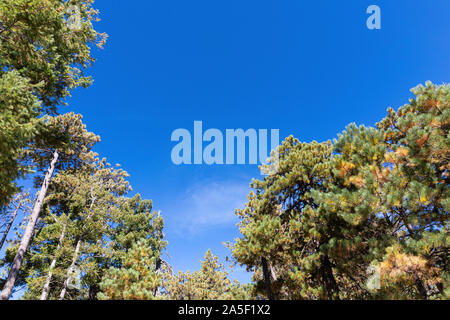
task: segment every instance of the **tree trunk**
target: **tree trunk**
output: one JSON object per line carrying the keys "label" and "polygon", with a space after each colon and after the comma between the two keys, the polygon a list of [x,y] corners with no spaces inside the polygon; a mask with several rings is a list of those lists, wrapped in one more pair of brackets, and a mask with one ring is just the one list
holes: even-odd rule
{"label": "tree trunk", "polygon": [[17,205],[12,215],[4,234],[0,243],[0,250],[1,250],[6,240],[8,234],[13,223],[18,212],[21,207],[21,206],[23,199],[21,199]]}
{"label": "tree trunk", "polygon": [[[63,300],[67,291],[68,284],[72,273],[76,263],[78,259],[81,243],[81,240],[85,231],[83,231],[79,237],[76,246],[72,262],[67,272],[67,277],[65,281],[64,280],[63,288],[60,293],[59,300]],[[91,188],[91,203],[89,208],[90,212],[86,220],[88,220],[92,214],[92,210],[96,201],[97,197],[93,195],[93,185]]]}
{"label": "tree trunk", "polygon": [[267,296],[269,300],[274,300],[274,297],[271,284],[271,277],[268,265],[266,258],[262,257],[261,262],[262,262],[263,276],[265,281],[266,291]]}
{"label": "tree trunk", "polygon": [[60,249],[64,238],[67,224],[65,224],[59,239],[58,246],[57,245],[55,256],[52,261],[50,265],[48,273],[45,284],[44,285],[40,299],[41,300],[47,300],[49,292],[51,279],[52,279],[53,271],[56,265],[56,255]]}
{"label": "tree trunk", "polygon": [[78,259],[78,255],[80,250],[81,244],[81,237],[77,242],[77,243],[72,261],[67,273],[67,277],[65,281],[64,282],[63,288],[61,291],[59,298],[59,300],[63,300],[65,296],[70,278],[71,275],[75,266],[76,262]]}
{"label": "tree trunk", "polygon": [[28,248],[32,238],[37,220],[41,211],[44,199],[47,193],[48,187],[54,172],[55,167],[58,160],[59,155],[56,149],[47,172],[45,176],[37,199],[35,203],[28,223],[25,232],[23,236],[17,253],[13,261],[7,280],[5,284],[2,292],[0,296],[0,300],[8,300],[11,294],[20,269],[22,263],[24,258],[25,253]]}
{"label": "tree trunk", "polygon": [[320,272],[323,284],[327,293],[327,298],[331,300],[334,299],[338,299],[339,301],[339,289],[337,285],[336,281],[334,277],[330,261],[328,255],[324,254],[323,253],[320,257]]}
{"label": "tree trunk", "polygon": [[100,289],[98,285],[92,285],[89,287],[88,298],[90,300],[98,300],[97,295],[100,291]]}
{"label": "tree trunk", "polygon": [[423,282],[421,278],[416,275],[415,277],[415,281],[416,287],[420,296],[421,299],[426,300],[427,300],[428,296],[428,294]]}
{"label": "tree trunk", "polygon": [[[159,274],[160,270],[162,264],[162,260],[159,258],[156,263],[155,270],[157,274],[158,272]],[[155,288],[153,292],[154,297],[156,297],[160,295],[160,290],[159,286]]]}

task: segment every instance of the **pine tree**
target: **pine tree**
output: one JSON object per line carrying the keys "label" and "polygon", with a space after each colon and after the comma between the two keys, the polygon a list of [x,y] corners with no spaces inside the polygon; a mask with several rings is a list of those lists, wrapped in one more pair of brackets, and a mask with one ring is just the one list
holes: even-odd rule
{"label": "pine tree", "polygon": [[156,298],[156,292],[161,284],[161,276],[157,271],[157,263],[160,258],[160,253],[154,251],[148,239],[141,239],[130,248],[122,257],[120,262],[121,268],[112,268],[107,271],[100,285],[101,292],[99,295],[99,299],[130,300],[151,300]]}
{"label": "pine tree", "polygon": [[[22,163],[24,149],[42,129],[42,114],[55,115],[57,106],[63,104],[72,89],[80,86],[86,87],[93,81],[83,74],[83,69],[95,61],[91,56],[91,45],[102,46],[106,38],[106,34],[101,34],[94,30],[92,24],[97,18],[97,11],[92,8],[92,1],[36,0],[0,0],[0,133],[0,204],[0,210],[7,205],[14,193],[18,191],[15,180],[24,176],[31,169]],[[74,30],[68,23],[67,8],[72,5],[79,7],[81,28]]]}
{"label": "pine tree", "polygon": [[[98,12],[92,6],[93,1],[75,0],[68,1],[60,0],[0,0],[0,74],[16,71],[23,78],[27,80],[35,94],[42,103],[41,107],[47,109],[51,113],[55,111],[57,106],[62,104],[73,88],[81,86],[86,87],[92,82],[90,77],[83,75],[83,69],[93,63],[95,59],[91,55],[92,46],[102,47],[107,35],[98,33],[93,27],[92,22],[98,20]],[[77,28],[73,28],[68,21],[69,17],[68,10],[70,6],[77,6],[79,13],[79,20],[81,25]]]}
{"label": "pine tree", "polygon": [[[35,253],[28,274],[34,274],[27,281],[29,289],[25,296],[28,299],[64,299],[68,293],[71,298],[77,297],[82,298],[91,290],[92,280],[99,277],[94,275],[98,270],[96,262],[110,256],[109,249],[105,244],[105,237],[110,235],[111,212],[117,209],[121,201],[120,197],[130,188],[125,178],[129,175],[121,169],[111,167],[106,163],[106,159],[99,160],[95,158],[77,170],[60,171],[53,180],[48,194],[46,198],[46,210],[42,228],[33,243],[32,248]],[[70,282],[74,280],[73,272],[81,268],[85,277],[76,280],[83,283],[83,287],[74,289],[70,288]]]}
{"label": "pine tree", "polygon": [[163,232],[164,223],[162,217],[157,213],[152,211],[152,202],[148,200],[142,200],[139,194],[128,200],[122,205],[114,219],[116,226],[112,231],[112,244],[113,254],[110,263],[111,267],[105,272],[99,286],[101,291],[98,295],[98,299],[115,299],[146,300],[158,298],[159,291],[163,277],[162,272],[162,262],[161,254],[166,245]]}
{"label": "pine tree", "polygon": [[67,114],[48,119],[46,124],[47,132],[48,133],[37,139],[28,154],[35,162],[40,169],[48,165],[47,171],[43,177],[39,193],[32,210],[31,215],[12,264],[0,298],[3,299],[8,299],[11,294],[22,263],[26,252],[32,239],[37,221],[39,216],[54,172],[62,167],[67,168],[81,166],[88,159],[93,156],[91,149],[94,144],[99,141],[99,137],[94,134],[87,131],[85,125],[81,122],[82,117],[72,113]]}
{"label": "pine tree", "polygon": [[450,297],[449,252],[449,232],[448,214],[450,206],[449,176],[450,142],[449,130],[450,118],[450,86],[446,84],[439,86],[427,82],[425,87],[420,85],[411,90],[415,97],[397,111],[388,108],[388,116],[376,125],[384,134],[384,141],[389,147],[384,159],[390,169],[387,181],[382,185],[385,197],[381,209],[385,212],[390,212],[392,218],[396,223],[396,236],[398,242],[386,249],[385,259],[378,259],[383,283],[381,290],[385,297],[418,298],[422,299],[437,298],[446,298]]}
{"label": "pine tree", "polygon": [[278,173],[265,177],[264,181],[254,180],[251,185],[256,191],[250,193],[245,209],[235,212],[241,218],[240,229],[243,236],[237,239],[232,247],[233,255],[238,263],[246,265],[249,270],[255,271],[256,290],[258,294],[269,299],[330,298],[338,298],[338,291],[333,266],[327,247],[328,241],[341,232],[340,228],[346,222],[334,215],[318,215],[315,210],[318,206],[311,195],[314,190],[326,190],[331,178],[329,165],[332,149],[330,143],[301,143],[292,137],[288,137],[279,148],[280,159]]}
{"label": "pine tree", "polygon": [[[448,218],[449,100],[449,85],[436,86],[428,83],[412,90],[416,97],[396,112],[389,108],[388,116],[373,128],[351,124],[332,144],[302,144],[290,136],[280,147],[280,166],[277,173],[251,184],[254,189],[245,208],[236,212],[241,219],[240,228],[242,235],[231,247],[236,261],[254,272],[255,289],[258,295],[269,298],[350,299],[390,298],[403,299],[421,299],[448,297]],[[365,285],[374,275],[374,270],[380,281],[379,288]]]}
{"label": "pine tree", "polygon": [[388,116],[373,128],[349,126],[334,144],[335,155],[333,162],[334,183],[329,193],[315,193],[316,199],[322,203],[321,213],[333,210],[353,226],[353,230],[349,229],[351,237],[344,243],[338,241],[340,252],[343,243],[346,252],[358,252],[347,264],[340,263],[340,269],[349,268],[346,272],[362,284],[365,271],[369,265],[376,268],[380,281],[380,287],[365,293],[361,297],[383,298],[418,299],[438,298],[446,295],[445,291],[448,286],[448,202],[449,196],[447,176],[449,152],[448,130],[449,108],[449,85],[437,86],[427,82],[426,87],[420,86],[412,90],[416,97],[396,112],[388,108]]}
{"label": "pine tree", "polygon": [[242,286],[239,282],[235,281],[233,283],[228,279],[228,275],[223,264],[219,262],[218,257],[213,255],[210,249],[205,254],[204,260],[201,263],[201,267],[199,271],[192,272],[179,272],[178,274],[170,276],[165,283],[166,294],[168,299],[185,300],[225,300],[248,299],[251,297],[251,292],[246,286]]}
{"label": "pine tree", "polygon": [[20,76],[17,71],[12,71],[7,73],[0,73],[0,181],[0,211],[6,207],[14,194],[19,190],[14,181],[19,178],[23,178],[28,169],[20,163],[21,158],[23,154],[23,149],[33,138],[37,134],[42,124],[42,120],[38,119],[40,104],[33,92],[28,80]]}
{"label": "pine tree", "polygon": [[14,224],[16,218],[19,211],[29,211],[29,205],[31,201],[27,192],[21,192],[16,194],[11,202],[8,207],[5,214],[4,213],[3,220],[4,224],[2,225],[2,229],[5,229],[0,233],[4,233],[3,234],[0,241],[0,250],[2,249],[4,244],[13,224]]}
{"label": "pine tree", "polygon": [[[393,241],[389,231],[390,225],[385,216],[378,211],[380,191],[373,182],[374,177],[384,180],[387,169],[382,166],[383,157],[386,151],[386,146],[382,143],[383,134],[376,129],[350,124],[333,144],[334,155],[330,161],[331,176],[329,181],[327,190],[315,190],[311,193],[314,200],[318,205],[314,210],[316,215],[333,217],[342,221],[339,232],[334,234],[325,244],[331,260],[336,267],[334,269],[339,289],[339,296],[343,299],[361,299],[370,298],[371,294],[365,284],[370,275],[368,271],[373,260],[383,252],[383,248]],[[335,227],[334,222],[330,227]]]}

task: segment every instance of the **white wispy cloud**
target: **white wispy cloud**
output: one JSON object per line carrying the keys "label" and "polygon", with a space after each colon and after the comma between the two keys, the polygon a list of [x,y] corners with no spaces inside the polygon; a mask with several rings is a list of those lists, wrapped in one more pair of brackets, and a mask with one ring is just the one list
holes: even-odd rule
{"label": "white wispy cloud", "polygon": [[232,227],[236,224],[238,220],[234,212],[238,208],[242,208],[247,200],[246,197],[249,191],[249,181],[223,181],[221,182],[211,182],[197,183],[189,188],[176,202],[176,205],[167,212],[166,210],[166,216],[170,225],[165,226],[178,232],[188,233],[191,235],[214,228],[228,226]]}

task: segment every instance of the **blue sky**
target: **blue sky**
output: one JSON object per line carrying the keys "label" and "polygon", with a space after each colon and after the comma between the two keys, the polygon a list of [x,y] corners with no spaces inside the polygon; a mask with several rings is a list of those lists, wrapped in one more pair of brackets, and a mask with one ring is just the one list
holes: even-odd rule
{"label": "blue sky", "polygon": [[[89,89],[77,89],[69,101],[69,106],[61,108],[60,112],[73,111],[83,114],[87,128],[103,137],[95,150],[112,163],[120,163],[130,174],[130,181],[135,191],[153,200],[156,210],[160,210],[166,221],[169,261],[176,270],[198,269],[204,253],[210,248],[223,259],[230,252],[221,244],[239,236],[233,209],[244,206],[252,177],[261,177],[256,165],[174,165],[171,160],[171,150],[176,143],[170,141],[171,132],[179,127],[193,131],[193,120],[201,120],[205,129],[251,128],[280,129],[280,140],[291,134],[303,141],[332,139],[350,123],[373,125],[383,117],[388,106],[397,107],[407,102],[411,95],[409,89],[428,80],[438,83],[449,81],[450,25],[450,0],[423,1],[413,0],[278,1],[250,0],[192,0],[136,1],[96,0],[96,6],[100,11],[102,20],[95,28],[110,35],[104,50],[94,52],[99,61],[87,71],[96,80]],[[381,30],[368,30],[366,26],[366,7],[376,3],[381,9]],[[248,281],[249,275],[238,269],[232,276],[242,281]]]}

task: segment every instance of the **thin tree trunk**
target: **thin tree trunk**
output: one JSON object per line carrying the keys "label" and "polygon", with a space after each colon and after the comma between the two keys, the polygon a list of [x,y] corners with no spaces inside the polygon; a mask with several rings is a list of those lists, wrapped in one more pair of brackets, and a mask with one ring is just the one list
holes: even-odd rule
{"label": "thin tree trunk", "polygon": [[[79,250],[80,252],[81,240],[83,236],[84,232],[85,231],[83,231],[77,242],[77,243],[74,255],[72,261],[67,273],[67,277],[65,281],[64,280],[63,288],[60,293],[59,300],[63,300],[65,296],[67,289],[69,280],[75,266],[77,259],[78,261]],[[88,220],[92,214],[92,210],[97,198],[97,197],[93,195],[93,187],[92,185],[90,192],[91,190],[91,203],[89,208],[90,212],[86,220]]]}
{"label": "thin tree trunk", "polygon": [[45,284],[44,285],[40,299],[41,300],[47,300],[49,292],[51,279],[52,279],[53,271],[56,265],[56,255],[60,249],[62,245],[63,240],[64,240],[67,223],[65,223],[62,232],[59,239],[58,246],[57,245],[55,256],[52,261],[50,265],[48,273]]}
{"label": "thin tree trunk", "polygon": [[9,223],[8,224],[7,228],[4,233],[4,234],[0,243],[0,250],[1,250],[6,240],[8,234],[13,223],[18,212],[21,207],[23,199],[21,199],[17,205],[12,215]]}
{"label": "thin tree trunk", "polygon": [[3,288],[3,290],[0,296],[0,300],[8,300],[11,294],[16,280],[21,266],[24,258],[25,253],[28,248],[32,238],[37,220],[41,211],[44,199],[47,193],[48,187],[54,172],[55,167],[59,157],[57,150],[55,150],[51,163],[46,174],[37,199],[35,203],[28,223],[25,232],[23,236],[17,253],[14,259],[6,282]]}
{"label": "thin tree trunk", "polygon": [[65,296],[67,289],[70,277],[72,273],[75,266],[76,262],[78,259],[78,255],[80,250],[81,244],[81,237],[77,242],[76,248],[74,254],[71,265],[70,266],[67,273],[67,277],[65,281],[64,282],[63,288],[61,291],[59,298],[59,300],[63,300]]}
{"label": "thin tree trunk", "polygon": [[[155,269],[156,273],[160,273],[161,263],[162,265],[162,260],[159,258],[156,263]],[[154,297],[156,297],[160,295],[160,288],[159,286],[155,288],[153,293]]]}
{"label": "thin tree trunk", "polygon": [[274,300],[274,297],[271,284],[271,277],[268,265],[266,258],[262,257],[261,259],[263,272],[263,276],[265,281],[266,289],[267,296],[269,300]]}

